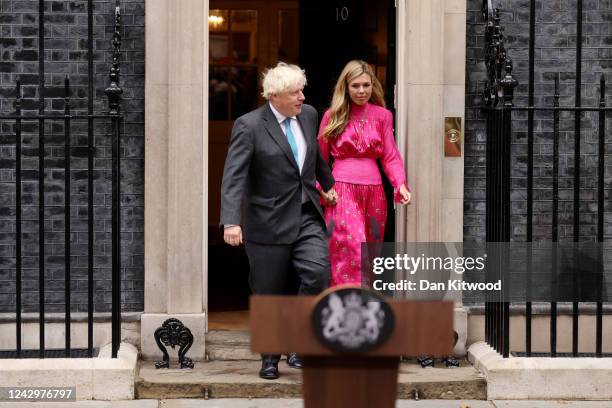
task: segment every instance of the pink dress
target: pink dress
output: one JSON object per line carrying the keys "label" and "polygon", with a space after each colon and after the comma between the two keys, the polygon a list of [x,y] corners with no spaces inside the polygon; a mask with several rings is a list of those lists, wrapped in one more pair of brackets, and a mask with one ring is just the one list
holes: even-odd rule
{"label": "pink dress", "polygon": [[323,138],[322,133],[329,121],[329,111],[325,112],[320,125],[318,141],[324,158],[329,161],[329,154],[334,158],[332,173],[336,182],[334,187],[339,196],[336,206],[327,206],[325,212],[326,224],[334,224],[330,240],[331,286],[348,283],[361,285],[361,242],[383,242],[386,219],[386,201],[380,173],[376,161],[380,160],[385,173],[397,193],[401,185],[407,183],[403,163],[393,137],[393,117],[390,111],[377,105],[368,103],[362,106],[351,104],[350,120],[342,134],[328,141]]}

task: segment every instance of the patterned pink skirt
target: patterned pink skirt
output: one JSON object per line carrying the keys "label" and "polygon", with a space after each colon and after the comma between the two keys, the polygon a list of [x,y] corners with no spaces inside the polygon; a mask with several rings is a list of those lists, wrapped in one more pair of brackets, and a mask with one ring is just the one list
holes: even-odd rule
{"label": "patterned pink skirt", "polygon": [[382,242],[384,238],[384,231],[386,220],[386,199],[382,184],[374,185],[365,185],[336,182],[334,188],[339,196],[336,206],[326,206],[325,217],[328,227],[333,223],[333,230],[330,239],[331,286],[343,284],[361,284],[361,242]]}

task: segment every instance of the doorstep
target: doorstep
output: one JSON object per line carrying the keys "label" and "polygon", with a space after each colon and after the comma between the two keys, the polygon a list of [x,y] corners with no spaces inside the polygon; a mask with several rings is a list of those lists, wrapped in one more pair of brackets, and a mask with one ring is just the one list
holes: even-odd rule
{"label": "doorstep", "polygon": [[[260,366],[260,361],[244,360],[195,362],[195,369],[155,369],[153,361],[141,361],[140,367],[135,386],[136,398],[143,399],[219,398],[302,398],[302,378],[300,370],[289,368],[283,358],[279,364],[280,378],[276,380],[263,380],[257,376]],[[457,368],[436,367],[423,369],[414,361],[401,363],[398,378],[398,399],[411,399],[415,397],[415,389],[419,399],[435,399],[454,400],[458,399],[479,400],[486,400],[486,383],[484,377],[475,370],[466,360],[462,360],[461,366]]]}

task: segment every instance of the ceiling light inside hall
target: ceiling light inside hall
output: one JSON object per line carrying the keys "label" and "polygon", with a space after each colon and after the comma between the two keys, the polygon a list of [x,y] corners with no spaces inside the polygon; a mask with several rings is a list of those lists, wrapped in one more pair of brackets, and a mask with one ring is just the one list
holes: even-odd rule
{"label": "ceiling light inside hall", "polygon": [[221,16],[213,15],[209,15],[208,19],[209,25],[210,27],[214,28],[218,28],[224,22],[224,18]]}

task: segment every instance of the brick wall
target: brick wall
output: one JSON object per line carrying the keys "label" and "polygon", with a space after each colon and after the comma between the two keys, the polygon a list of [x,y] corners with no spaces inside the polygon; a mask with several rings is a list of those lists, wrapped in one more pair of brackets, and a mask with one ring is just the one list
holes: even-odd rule
{"label": "brick wall", "polygon": [[[485,236],[485,152],[486,134],[484,117],[477,109],[485,79],[485,68],[483,58],[484,31],[481,13],[481,0],[468,0],[467,29],[465,168],[464,234],[465,241],[483,241]],[[575,88],[576,0],[544,0],[536,2],[535,81],[535,106],[552,106],[555,75],[560,75],[560,106],[573,106],[575,101]],[[583,0],[582,106],[597,106],[599,102],[599,78],[603,72],[610,90],[612,86],[612,0]],[[552,113],[536,113],[534,125],[534,239],[550,239],[552,214]],[[515,91],[514,105],[527,106],[528,75],[529,0],[493,0],[493,5],[501,10],[501,23],[505,30],[507,52],[514,62],[514,73],[520,84]],[[581,239],[594,239],[596,232],[597,192],[597,113],[589,112],[582,115],[581,170]],[[527,114],[522,112],[513,114],[512,156],[512,240],[522,241],[526,237]],[[571,239],[573,231],[574,113],[562,113],[560,124],[559,196],[560,239]],[[606,154],[606,191],[611,187],[612,157]],[[608,214],[605,219],[605,237],[612,235],[612,219]],[[610,143],[611,115],[607,114],[607,143]],[[609,193],[606,193],[606,212],[612,210]],[[612,92],[607,91],[607,105],[612,106]]]}
{"label": "brick wall", "polygon": [[[144,0],[122,0],[121,85],[124,91],[122,105],[125,118],[122,142],[122,215],[122,308],[126,311],[143,311],[144,271]],[[63,112],[63,83],[66,76],[70,77],[72,88],[72,110],[85,112],[87,107],[87,1],[45,1],[45,53],[46,111]],[[15,83],[18,78],[23,82],[24,110],[38,110],[38,1],[18,0],[0,0],[0,115],[14,112]],[[64,295],[64,171],[65,159],[63,122],[47,122],[45,126],[45,200],[46,204],[45,223],[46,284],[47,312],[63,311]],[[95,229],[95,311],[110,311],[111,211],[111,145],[109,121],[95,121],[94,203]],[[72,310],[87,311],[87,121],[73,121],[71,128],[72,136],[71,236]],[[30,122],[23,125],[22,188],[23,218],[23,311],[36,311],[38,301],[38,122]],[[15,146],[14,123],[3,121],[0,126],[0,312],[13,312],[15,305]],[[94,0],[94,47],[95,87],[94,112],[104,113],[109,109],[104,90],[109,83],[108,74],[111,60],[110,43],[114,25],[114,0]]]}

